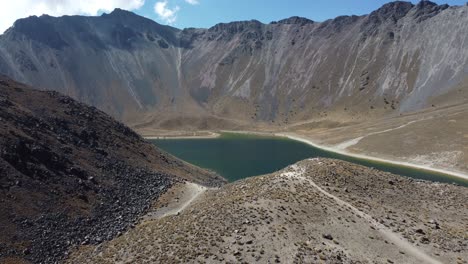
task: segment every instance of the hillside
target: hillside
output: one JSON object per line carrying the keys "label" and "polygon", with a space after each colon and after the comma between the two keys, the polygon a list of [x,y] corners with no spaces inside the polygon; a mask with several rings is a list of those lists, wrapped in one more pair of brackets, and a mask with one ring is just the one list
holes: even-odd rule
{"label": "hillside", "polygon": [[296,17],[264,24],[254,20],[219,24],[207,29],[179,29],[160,25],[153,21],[119,9],[99,17],[66,16],[57,18],[45,16],[20,19],[0,37],[0,73],[42,89],[54,89],[96,107],[137,128],[192,129],[240,128],[253,125],[275,127],[308,120],[324,120],[338,122],[359,122],[365,120],[398,115],[406,112],[466,103],[468,90],[458,88],[467,86],[468,48],[468,6],[438,5],[429,1],[422,1],[416,5],[396,0],[369,14],[362,16],[343,16],[322,22]]}
{"label": "hillside", "polygon": [[468,249],[467,239],[468,193],[465,187],[414,180],[341,161],[325,159],[313,159],[302,161],[274,174],[249,178],[215,189],[207,190],[180,213],[146,220],[117,239],[104,243],[99,247],[85,246],[71,254],[68,263],[273,263],[467,263]]}
{"label": "hillside", "polygon": [[131,227],[153,202],[174,184],[188,180],[210,186],[223,184],[224,180],[213,174],[190,165],[160,151],[127,127],[96,108],[87,106],[59,93],[38,91],[4,77],[0,78],[0,263],[19,263],[23,260],[35,263],[52,263],[63,258],[70,247],[82,244],[95,244],[113,238]]}

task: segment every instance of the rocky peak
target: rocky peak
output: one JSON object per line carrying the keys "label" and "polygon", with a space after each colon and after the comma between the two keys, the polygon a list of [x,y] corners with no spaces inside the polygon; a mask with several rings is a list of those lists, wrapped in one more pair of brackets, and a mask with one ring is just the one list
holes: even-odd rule
{"label": "rocky peak", "polygon": [[365,36],[371,35],[375,34],[378,30],[380,25],[385,24],[383,23],[396,24],[397,21],[404,17],[411,11],[414,6],[411,2],[398,1],[394,1],[386,4],[377,10],[368,15],[365,21],[362,26],[361,30]]}
{"label": "rocky peak", "polygon": [[372,19],[376,19],[385,20],[389,18],[393,18],[393,19],[397,20],[405,16],[414,6],[411,2],[398,1],[394,1],[394,2],[387,3],[377,10],[371,13],[369,16]]}
{"label": "rocky peak", "polygon": [[137,29],[144,29],[156,26],[164,27],[163,26],[150,19],[140,16],[132,12],[125,10],[117,8],[115,10],[108,14],[104,13],[101,17],[102,18],[110,20],[127,25],[131,26]]}
{"label": "rocky peak", "polygon": [[101,17],[107,19],[113,20],[122,23],[126,24],[130,24],[134,26],[146,26],[151,24],[155,24],[159,25],[154,21],[138,15],[132,12],[125,10],[117,8],[115,10],[108,14],[104,13]]}
{"label": "rocky peak", "polygon": [[423,0],[418,3],[415,7],[414,16],[416,18],[417,22],[421,22],[434,16],[438,14],[442,11],[450,7],[446,4],[442,5],[437,5],[436,3],[429,1]]}
{"label": "rocky peak", "polygon": [[234,35],[238,34],[242,34],[246,36],[250,39],[255,38],[255,36],[260,36],[263,24],[255,19],[250,21],[243,21],[227,23],[220,23],[208,29],[208,40],[223,40],[228,41],[232,39]]}
{"label": "rocky peak", "polygon": [[219,23],[212,27],[207,30],[211,32],[215,32],[224,31],[233,34],[244,31],[244,30],[249,29],[257,29],[261,27],[262,23],[257,20],[252,20],[248,21],[239,21],[228,23]]}
{"label": "rocky peak", "polygon": [[311,20],[303,17],[294,16],[289,18],[281,20],[280,20],[277,22],[272,22],[272,24],[297,24],[302,26],[308,24],[312,24],[315,22]]}
{"label": "rocky peak", "polygon": [[[118,8],[115,9],[108,15],[113,16],[124,16],[135,15],[135,14],[129,11]],[[107,14],[103,14],[104,17]]]}
{"label": "rocky peak", "polygon": [[61,35],[56,29],[54,25],[54,19],[58,19],[56,18],[45,15],[39,17],[35,16],[31,16],[27,18],[17,20],[12,28],[11,28],[5,33],[10,35],[14,38],[19,35],[23,35],[33,40],[51,47],[55,49],[61,49],[69,45],[64,39],[63,39]]}
{"label": "rocky peak", "polygon": [[345,28],[353,24],[361,18],[358,16],[339,16],[334,19],[330,19],[321,23],[320,24],[317,29],[318,33],[323,35],[330,36],[339,33]]}
{"label": "rocky peak", "polygon": [[427,0],[422,0],[415,6],[419,9],[432,8],[439,5],[437,5],[437,4],[431,1]]}
{"label": "rocky peak", "polygon": [[170,46],[178,46],[179,42],[176,35],[180,30],[172,27],[160,24],[150,19],[138,15],[129,11],[117,8],[109,14],[104,14],[102,17],[110,23],[112,30],[112,39],[118,43],[117,47],[128,49],[133,49],[136,42],[150,41],[158,44],[161,48],[166,49]]}

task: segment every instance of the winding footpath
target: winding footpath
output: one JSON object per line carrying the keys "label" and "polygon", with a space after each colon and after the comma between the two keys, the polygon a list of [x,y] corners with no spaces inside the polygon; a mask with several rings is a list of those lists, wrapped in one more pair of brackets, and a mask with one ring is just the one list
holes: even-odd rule
{"label": "winding footpath", "polygon": [[332,194],[328,192],[323,189],[310,179],[304,175],[306,171],[305,167],[297,165],[294,165],[290,167],[293,171],[282,173],[281,176],[291,178],[295,178],[308,183],[317,190],[324,195],[332,199],[339,205],[343,207],[346,207],[364,219],[368,221],[371,226],[372,226],[378,231],[386,238],[397,246],[401,248],[401,250],[409,254],[422,261],[422,263],[439,264],[443,263],[427,254],[423,251],[413,245],[409,242],[380,223],[373,219],[371,215],[365,213],[349,203]]}
{"label": "winding footpath", "polygon": [[186,186],[184,191],[188,192],[186,199],[174,205],[175,206],[158,217],[158,218],[162,218],[165,217],[179,214],[192,204],[201,195],[208,190],[208,188],[194,183],[186,182]]}

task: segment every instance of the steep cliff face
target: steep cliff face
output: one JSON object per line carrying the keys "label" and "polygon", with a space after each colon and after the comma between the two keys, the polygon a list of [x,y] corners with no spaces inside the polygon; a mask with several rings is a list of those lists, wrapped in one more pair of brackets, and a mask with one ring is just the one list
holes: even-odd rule
{"label": "steep cliff face", "polygon": [[396,1],[385,5],[367,16],[344,16],[319,23],[304,18],[294,17],[265,25],[255,20],[220,24],[208,29],[177,29],[161,25],[126,11],[118,10],[100,17],[32,17],[20,20],[0,38],[0,72],[19,80],[43,88],[55,89],[98,107],[129,123],[145,122],[157,126],[162,123],[151,123],[152,116],[164,113],[167,119],[179,116],[219,117],[225,119],[282,124],[294,121],[323,118],[336,119],[393,115],[430,106],[433,98],[451,91],[462,82],[466,82],[468,71],[468,6],[452,7],[425,1],[418,4]]}

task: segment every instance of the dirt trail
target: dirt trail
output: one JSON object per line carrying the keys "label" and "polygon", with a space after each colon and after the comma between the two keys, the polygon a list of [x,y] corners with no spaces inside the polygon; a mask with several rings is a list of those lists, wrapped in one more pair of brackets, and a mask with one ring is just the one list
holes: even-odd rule
{"label": "dirt trail", "polygon": [[314,182],[309,178],[304,176],[305,171],[306,173],[306,168],[302,166],[294,165],[290,167],[294,171],[284,173],[281,175],[291,178],[298,178],[306,182],[307,182],[320,192],[326,196],[333,199],[335,202],[341,206],[346,207],[354,211],[358,215],[369,222],[369,224],[377,230],[385,237],[392,242],[397,246],[401,248],[401,251],[411,255],[425,263],[438,264],[443,264],[440,261],[425,253],[425,252],[414,246],[406,240],[383,225],[374,220],[372,216],[365,213],[360,210],[349,203],[330,193],[326,191],[320,187]]}
{"label": "dirt trail", "polygon": [[180,188],[175,196],[170,199],[167,206],[160,208],[153,212],[151,212],[144,218],[147,220],[161,219],[162,218],[173,215],[176,215],[180,213],[188,207],[205,192],[209,189],[209,188],[190,182],[185,182]]}
{"label": "dirt trail", "polygon": [[407,123],[394,128],[387,129],[366,134],[366,135],[345,141],[334,146],[336,149],[341,150],[346,150],[346,149],[359,143],[363,138],[392,131],[400,129],[410,125],[417,122],[424,121],[425,121],[431,118],[424,118],[426,119],[414,120]]}

